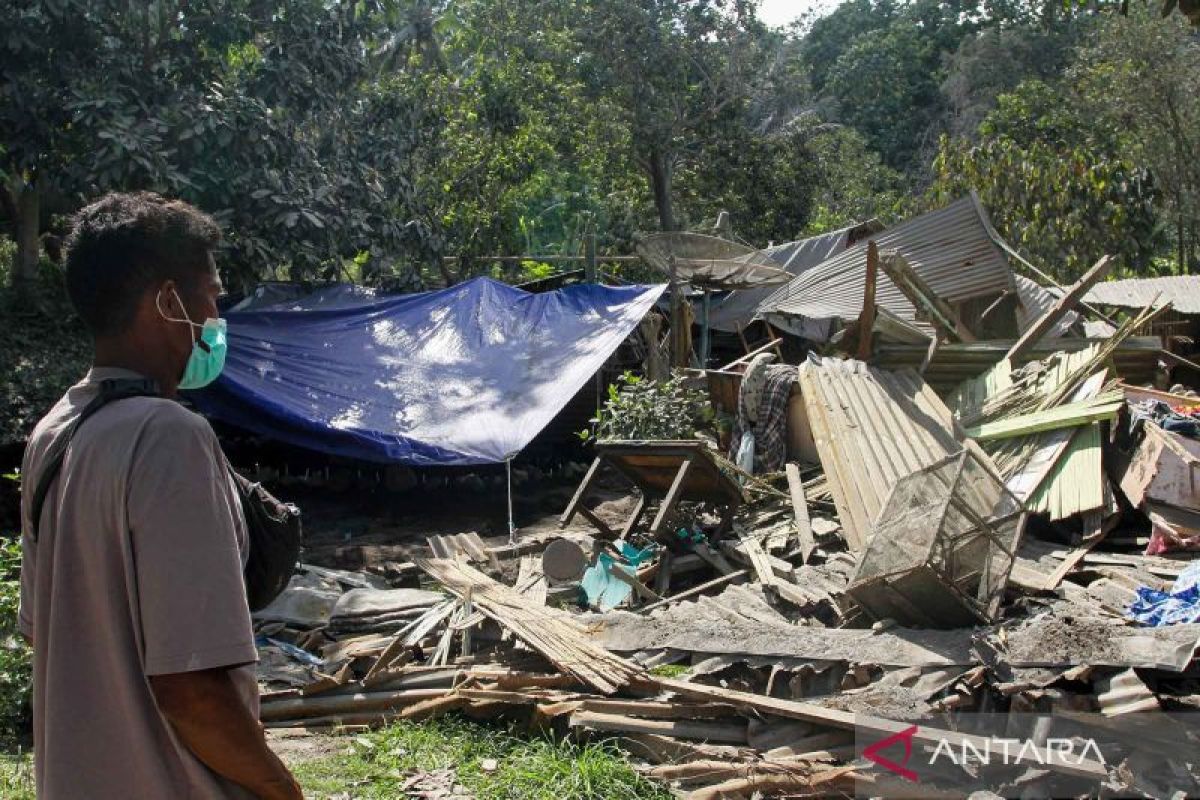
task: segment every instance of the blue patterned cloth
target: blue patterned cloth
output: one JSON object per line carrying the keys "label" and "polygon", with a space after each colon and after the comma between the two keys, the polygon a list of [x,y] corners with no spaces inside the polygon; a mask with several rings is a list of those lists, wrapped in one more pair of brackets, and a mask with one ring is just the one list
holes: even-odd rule
{"label": "blue patterned cloth", "polygon": [[1180,574],[1173,585],[1170,592],[1159,591],[1143,586],[1137,590],[1138,598],[1131,605],[1127,613],[1128,617],[1144,625],[1153,627],[1200,622],[1200,559],[1188,565]]}

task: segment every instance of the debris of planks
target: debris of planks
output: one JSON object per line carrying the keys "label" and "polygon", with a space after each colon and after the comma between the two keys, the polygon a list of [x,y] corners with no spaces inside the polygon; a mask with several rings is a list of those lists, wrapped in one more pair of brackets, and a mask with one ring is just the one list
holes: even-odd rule
{"label": "debris of planks", "polygon": [[475,610],[512,632],[515,637],[543,655],[560,669],[604,694],[612,694],[646,672],[634,663],[618,657],[584,637],[579,623],[564,612],[531,604],[526,597],[462,562],[444,559],[418,559],[414,562],[449,591],[463,599],[470,590]]}

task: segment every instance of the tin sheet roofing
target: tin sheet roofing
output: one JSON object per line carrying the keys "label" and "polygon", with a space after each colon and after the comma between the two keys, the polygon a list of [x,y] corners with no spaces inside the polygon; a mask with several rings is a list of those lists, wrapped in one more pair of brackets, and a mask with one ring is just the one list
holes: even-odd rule
{"label": "tin sheet roofing", "polygon": [[962,449],[966,437],[952,417],[951,412],[914,370],[907,369],[892,373],[858,361],[811,356],[798,370],[808,422],[851,550],[860,550],[865,544],[877,516],[893,486],[905,476]]}
{"label": "tin sheet roofing", "polygon": [[[881,252],[897,250],[938,295],[951,302],[1014,290],[1013,274],[1007,259],[995,240],[985,213],[976,200],[968,196],[941,209],[912,219],[868,238],[876,242]],[[772,293],[757,309],[764,318],[855,319],[861,311],[865,281],[867,240],[863,241],[799,275],[796,279]],[[896,286],[882,272],[879,276],[876,298],[878,304],[906,319],[915,319],[915,310]]]}
{"label": "tin sheet roofing", "polygon": [[[830,233],[772,247],[764,251],[792,276],[801,274],[845,249],[849,240],[849,234],[859,226],[850,226]],[[713,300],[710,310],[710,327],[717,330],[735,332],[753,321],[759,304],[780,287],[773,286],[735,291]]]}
{"label": "tin sheet roofing", "polygon": [[1170,301],[1174,310],[1182,314],[1200,314],[1200,275],[1153,277],[1101,282],[1095,285],[1085,296],[1086,301],[1094,304],[1141,309],[1153,303],[1159,304]]}

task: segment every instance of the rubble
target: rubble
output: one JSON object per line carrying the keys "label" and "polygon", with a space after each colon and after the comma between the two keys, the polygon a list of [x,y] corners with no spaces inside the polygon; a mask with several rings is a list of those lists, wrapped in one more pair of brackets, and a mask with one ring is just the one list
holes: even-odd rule
{"label": "rubble", "polygon": [[[1072,795],[1200,789],[1199,730],[1174,713],[1200,709],[1200,621],[1194,541],[1200,530],[1200,494],[1194,476],[1200,452],[1188,426],[1200,399],[1133,386],[1120,356],[1160,308],[1133,314],[1104,342],[1065,335],[1085,313],[1072,309],[1106,263],[1025,324],[1020,342],[971,341],[976,321],[949,307],[902,257],[884,252],[880,269],[917,308],[936,315],[923,375],[913,368],[887,369],[891,310],[864,302],[859,331],[843,343],[863,360],[830,350],[783,369],[766,437],[786,444],[786,463],[752,458],[748,470],[704,441],[604,442],[553,533],[540,526],[487,540],[475,533],[430,537],[428,551],[390,581],[307,567],[273,605],[256,616],[264,652],[262,718],[267,727],[353,729],[456,712],[558,736],[609,738],[641,761],[645,772],[689,797],[900,795],[909,789],[874,757],[886,741],[919,748],[982,748],[996,735],[1030,748],[1053,737],[1099,736],[1103,757],[1070,758],[1049,753],[1036,769],[986,783],[1000,795],[1047,795],[1070,779]],[[715,399],[744,412],[740,359],[709,381]],[[950,386],[926,379],[948,347],[971,356]],[[938,771],[922,781],[920,796],[964,796]],[[634,489],[620,502],[595,498],[614,477]],[[1066,338],[1040,341],[1052,329]]]}

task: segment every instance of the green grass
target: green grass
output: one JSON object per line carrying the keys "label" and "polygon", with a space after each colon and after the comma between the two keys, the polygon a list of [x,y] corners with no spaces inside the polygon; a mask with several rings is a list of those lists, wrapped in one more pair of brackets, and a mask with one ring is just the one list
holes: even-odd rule
{"label": "green grass", "polygon": [[674,679],[679,678],[687,674],[690,670],[690,666],[679,664],[667,664],[654,667],[649,670],[650,674],[655,676]]}
{"label": "green grass", "polygon": [[[519,733],[452,716],[422,723],[399,723],[376,733],[357,737],[351,753],[305,763],[294,768],[308,798],[326,798],[348,792],[353,798],[394,798],[403,796],[400,787],[413,771],[429,771],[450,767],[457,769],[458,782],[478,800],[668,800],[671,796],[665,789],[637,775],[615,746],[603,743],[579,745],[572,742],[528,737]],[[497,768],[489,773],[480,768],[484,759],[495,759]]]}
{"label": "green grass", "polygon": [[26,755],[0,754],[0,798],[7,800],[35,800],[32,757]]}

